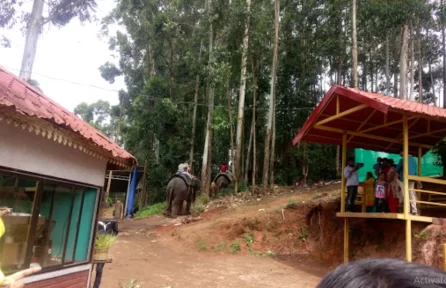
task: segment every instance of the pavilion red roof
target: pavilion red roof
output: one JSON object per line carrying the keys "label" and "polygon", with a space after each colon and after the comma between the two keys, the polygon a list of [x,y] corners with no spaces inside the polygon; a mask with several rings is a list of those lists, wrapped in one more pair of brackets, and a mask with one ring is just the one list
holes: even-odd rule
{"label": "pavilion red roof", "polygon": [[[299,131],[293,141],[294,146],[300,141],[328,144],[342,145],[342,136],[344,132],[348,134],[348,148],[361,148],[392,153],[397,153],[402,149],[403,133],[402,115],[407,115],[409,127],[409,149],[412,154],[417,153],[418,147],[422,147],[424,153],[446,136],[446,109],[383,95],[340,86],[332,86]],[[342,117],[334,117],[339,112]],[[324,120],[323,125],[317,124]],[[360,108],[355,111],[354,107]]]}
{"label": "pavilion red roof", "polygon": [[124,161],[127,165],[132,166],[137,164],[136,158],[87,123],[82,120],[73,113],[64,108],[27,83],[0,66],[0,106],[5,106],[13,109],[17,112],[24,115],[40,118],[69,130],[81,136],[90,143],[94,144],[111,154],[113,159]]}

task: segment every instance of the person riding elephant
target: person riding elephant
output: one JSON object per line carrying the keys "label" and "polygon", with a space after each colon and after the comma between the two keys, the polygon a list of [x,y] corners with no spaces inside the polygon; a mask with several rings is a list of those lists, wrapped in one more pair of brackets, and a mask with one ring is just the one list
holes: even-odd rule
{"label": "person riding elephant", "polygon": [[222,169],[221,169],[219,175],[218,173],[214,180],[211,184],[211,193],[210,197],[212,198],[213,197],[219,193],[221,189],[229,187],[233,177],[231,171],[229,170],[222,171]]}
{"label": "person riding elephant", "polygon": [[201,185],[200,181],[194,176],[190,174],[190,168],[187,163],[183,163],[178,166],[178,172],[170,178],[167,187],[167,208],[164,215],[174,217],[183,214],[183,202],[186,201],[187,203],[186,208],[185,215],[189,215],[190,213],[191,204],[194,202]]}

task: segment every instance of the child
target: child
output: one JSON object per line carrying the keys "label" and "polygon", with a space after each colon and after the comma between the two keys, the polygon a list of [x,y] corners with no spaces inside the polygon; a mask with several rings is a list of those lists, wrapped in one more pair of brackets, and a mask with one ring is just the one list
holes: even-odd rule
{"label": "child", "polygon": [[375,206],[374,187],[375,183],[375,179],[373,176],[372,172],[367,172],[366,177],[366,179],[360,184],[363,188],[364,198],[366,208],[366,212],[374,212],[376,211]]}
{"label": "child", "polygon": [[376,212],[380,212],[382,213],[387,211],[387,203],[386,199],[387,191],[387,184],[385,180],[386,178],[386,174],[385,172],[381,172],[379,176],[379,178],[375,186],[375,200]]}
{"label": "child", "polygon": [[397,213],[398,211],[398,206],[400,191],[399,192],[400,188],[398,181],[397,174],[395,170],[390,170],[388,174],[388,184],[389,182],[387,193],[387,200],[389,211],[392,213]]}

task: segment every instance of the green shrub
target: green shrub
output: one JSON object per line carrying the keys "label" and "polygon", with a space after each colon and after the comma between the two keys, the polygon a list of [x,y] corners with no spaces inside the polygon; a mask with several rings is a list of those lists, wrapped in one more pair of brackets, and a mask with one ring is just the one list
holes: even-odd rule
{"label": "green shrub", "polygon": [[241,246],[239,242],[237,241],[233,241],[235,242],[232,242],[230,246],[231,248],[231,252],[232,254],[236,254],[236,253],[241,251]]}
{"label": "green shrub", "polygon": [[117,239],[117,237],[112,235],[104,234],[98,234],[96,238],[95,245],[96,248],[101,249],[109,248],[114,244]]}
{"label": "green shrub", "polygon": [[140,218],[147,217],[153,215],[162,214],[163,212],[167,207],[167,203],[165,202],[161,203],[158,203],[144,207],[143,209],[139,211],[135,214],[135,218]]}

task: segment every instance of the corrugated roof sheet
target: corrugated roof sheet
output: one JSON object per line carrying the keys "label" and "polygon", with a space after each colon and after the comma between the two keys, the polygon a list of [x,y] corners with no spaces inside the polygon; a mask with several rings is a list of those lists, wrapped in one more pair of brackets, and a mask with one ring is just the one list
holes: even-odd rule
{"label": "corrugated roof sheet", "polygon": [[[327,144],[341,145],[343,132],[350,134],[347,146],[351,148],[361,148],[392,153],[397,153],[401,150],[403,132],[402,121],[402,114],[407,114],[409,123],[410,153],[417,153],[419,147],[423,147],[423,154],[436,144],[446,135],[446,109],[427,105],[416,102],[363,91],[356,89],[339,86],[332,86],[299,131],[293,141],[294,146],[300,141]],[[316,128],[315,124],[319,121],[335,115],[338,108],[340,112],[345,111],[365,103],[366,108],[360,110],[326,122],[323,126],[332,127],[331,131]],[[375,137],[369,138],[360,136],[357,131],[374,131],[369,133]],[[383,125],[386,123],[395,123],[391,125]],[[386,141],[385,137],[393,142]]]}
{"label": "corrugated roof sheet", "polygon": [[0,105],[8,106],[14,109],[19,113],[40,118],[58,125],[75,133],[92,142],[101,148],[111,153],[114,159],[124,161],[131,165],[137,164],[136,158],[102,134],[90,125],[82,120],[73,113],[64,108],[42,93],[4,68],[0,66]]}
{"label": "corrugated roof sheet", "polygon": [[[402,110],[412,113],[423,114],[427,116],[439,117],[446,118],[446,110],[440,107],[432,106],[416,102],[388,96],[376,93],[366,92],[361,90],[345,87],[340,86],[336,86],[334,93],[339,93],[340,90],[349,91],[356,94],[370,99],[381,103],[387,106],[395,109]],[[354,95],[350,95],[354,99],[358,99]]]}

